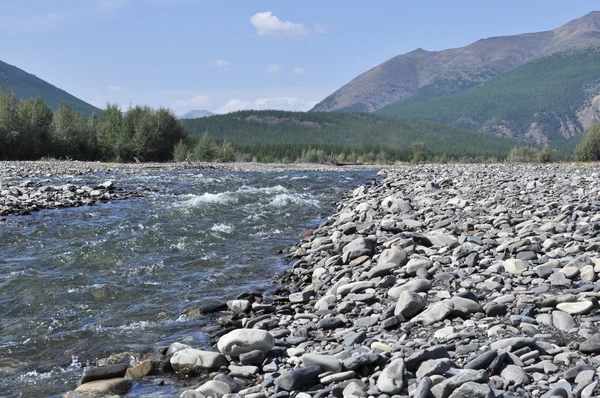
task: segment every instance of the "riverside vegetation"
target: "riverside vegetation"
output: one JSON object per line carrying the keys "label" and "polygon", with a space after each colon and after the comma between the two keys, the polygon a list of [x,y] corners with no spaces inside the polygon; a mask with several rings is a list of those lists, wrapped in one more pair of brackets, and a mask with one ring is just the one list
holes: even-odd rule
{"label": "riverside vegetation", "polygon": [[[0,160],[24,160],[50,158],[128,162],[137,161],[209,161],[224,162],[241,161],[290,163],[295,162],[345,164],[351,163],[436,162],[495,162],[505,160],[513,162],[545,162],[568,159],[570,155],[545,148],[523,147],[523,142],[474,132],[434,122],[357,113],[337,113],[266,111],[245,111],[191,120],[178,121],[170,110],[136,106],[123,113],[119,106],[109,104],[104,111],[83,117],[67,104],[61,104],[54,112],[41,98],[18,100],[16,94],[0,90]],[[589,136],[576,149],[576,160],[586,161],[600,158],[595,130],[591,128]]]}
{"label": "riverside vegetation", "polygon": [[330,217],[288,252],[292,267],[277,278],[278,287],[271,292],[247,292],[222,304],[197,309],[199,313],[216,312],[222,329],[215,333],[213,350],[177,342],[154,353],[138,357],[131,363],[119,363],[120,355],[101,361],[104,366],[85,370],[80,386],[66,397],[78,397],[88,393],[126,393],[139,379],[156,379],[156,394],[160,396],[161,380],[172,376],[189,381],[180,398],[392,397],[441,398],[591,397],[598,395],[600,342],[597,280],[600,274],[600,169],[596,167],[511,165],[419,165],[381,172],[379,182],[361,186],[346,195]]}

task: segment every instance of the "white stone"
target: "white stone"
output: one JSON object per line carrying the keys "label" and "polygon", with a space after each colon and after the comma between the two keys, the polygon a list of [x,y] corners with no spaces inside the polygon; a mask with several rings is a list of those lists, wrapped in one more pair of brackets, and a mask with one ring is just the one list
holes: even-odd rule
{"label": "white stone", "polygon": [[240,354],[249,352],[255,350],[259,350],[266,353],[272,349],[275,343],[275,339],[271,334],[264,330],[256,329],[237,329],[226,334],[219,339],[217,346],[221,353],[234,357],[238,357]]}

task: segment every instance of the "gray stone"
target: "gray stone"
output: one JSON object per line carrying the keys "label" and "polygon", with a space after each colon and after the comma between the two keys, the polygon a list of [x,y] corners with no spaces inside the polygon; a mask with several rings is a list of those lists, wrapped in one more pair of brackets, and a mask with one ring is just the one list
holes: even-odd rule
{"label": "gray stone", "polygon": [[430,390],[432,386],[432,380],[428,377],[425,377],[421,378],[417,385],[416,389],[415,389],[413,398],[426,398],[429,396]]}
{"label": "gray stone", "polygon": [[405,360],[406,364],[406,368],[411,372],[415,372],[420,364],[425,361],[433,359],[450,358],[448,352],[444,346],[438,345],[423,350],[417,351],[412,354]]}
{"label": "gray stone", "polygon": [[354,398],[367,397],[367,395],[363,387],[356,382],[350,382],[344,389],[342,393],[343,397],[344,398]]}
{"label": "gray stone", "polygon": [[489,366],[498,355],[497,351],[493,350],[489,350],[479,355],[464,365],[464,369],[483,369]]}
{"label": "gray stone", "polygon": [[321,355],[312,353],[309,353],[302,355],[301,360],[304,365],[319,365],[324,372],[330,372],[339,373],[342,369],[342,365],[339,360],[335,357],[330,355]]}
{"label": "gray stone", "polygon": [[240,361],[242,365],[253,365],[258,366],[262,364],[265,358],[265,354],[263,351],[259,350],[254,350],[249,352],[240,354],[239,357]]}
{"label": "gray stone", "polygon": [[417,380],[423,377],[434,375],[442,375],[448,371],[452,367],[448,359],[433,359],[422,362],[416,373]]}
{"label": "gray stone", "polygon": [[577,325],[575,321],[572,316],[564,312],[560,311],[552,311],[552,318],[553,326],[558,329],[562,331],[568,331],[576,327]]}
{"label": "gray stone", "polygon": [[251,304],[249,300],[230,300],[226,302],[228,307],[233,313],[240,314],[248,312],[251,308]]}
{"label": "gray stone", "polygon": [[317,294],[313,291],[309,290],[310,291],[305,291],[293,293],[289,295],[289,298],[288,298],[291,303],[303,303],[307,302]]}
{"label": "gray stone", "polygon": [[489,347],[493,350],[499,350],[510,347],[513,347],[513,349],[517,349],[522,348],[526,346],[530,347],[535,345],[535,339],[531,338],[523,337],[512,337],[492,342]]}
{"label": "gray stone", "polygon": [[224,395],[232,392],[230,386],[226,383],[219,381],[215,380],[211,380],[206,382],[195,390],[206,396],[209,396],[213,398],[220,398]]}
{"label": "gray stone", "polygon": [[446,318],[453,310],[453,303],[449,300],[445,300],[438,302],[431,305],[428,308],[413,319],[415,322],[419,322],[426,326],[431,325]]}
{"label": "gray stone", "polygon": [[423,279],[414,279],[402,285],[394,287],[388,290],[388,296],[392,298],[398,299],[400,295],[403,291],[421,292],[425,292],[431,289],[432,284],[429,280]]}
{"label": "gray stone", "polygon": [[340,327],[344,325],[344,323],[340,318],[336,317],[328,317],[330,318],[325,318],[321,320],[316,324],[318,328],[327,330],[330,329],[335,329]]}
{"label": "gray stone", "polygon": [[507,259],[509,260],[505,260],[503,264],[506,271],[507,272],[511,274],[520,274],[526,270],[528,269],[528,264],[524,261],[520,259]]}
{"label": "gray stone", "polygon": [[559,310],[572,315],[577,315],[586,314],[591,311],[594,305],[591,301],[585,300],[584,301],[559,303],[556,307]]}
{"label": "gray stone", "polygon": [[550,280],[551,284],[551,286],[560,287],[570,287],[572,283],[572,281],[566,277],[564,273],[560,272],[554,272],[548,279]]}
{"label": "gray stone", "polygon": [[319,383],[318,375],[324,372],[319,365],[308,365],[310,366],[303,367],[290,371],[284,373],[279,376],[276,383],[284,390],[289,391],[296,391],[300,390],[305,386],[309,386]]}
{"label": "gray stone", "polygon": [[493,398],[494,394],[488,385],[474,382],[466,382],[458,387],[448,398]]}
{"label": "gray stone", "polygon": [[471,313],[482,312],[484,311],[482,307],[478,302],[466,298],[455,296],[451,298],[452,304],[453,302],[454,310],[460,311],[464,313]]}
{"label": "gray stone", "polygon": [[203,351],[191,348],[189,348],[177,352],[171,357],[170,362],[175,371],[196,372],[203,370],[208,370],[217,369],[223,366],[228,366],[229,364],[225,356],[217,352],[207,351]]}
{"label": "gray stone", "polygon": [[449,378],[435,385],[431,389],[431,394],[436,398],[448,398],[452,392],[462,385],[469,382],[483,383],[487,383],[488,377],[484,370],[474,370],[468,369],[462,371],[456,375]]}
{"label": "gray stone", "polygon": [[426,304],[426,299],[417,293],[409,291],[405,291],[400,294],[394,311],[394,315],[401,315],[408,319],[412,317],[420,312],[425,308]]}
{"label": "gray stone", "polygon": [[501,373],[501,377],[506,381],[505,385],[509,385],[520,386],[528,385],[530,382],[529,378],[527,374],[520,366],[512,365],[507,365],[505,369]]}
{"label": "gray stone", "polygon": [[600,353],[600,333],[596,333],[579,344],[579,350],[583,353],[589,354],[593,354]]}
{"label": "gray stone", "polygon": [[397,267],[401,267],[408,263],[408,256],[405,250],[396,246],[385,250],[379,255],[378,261],[378,265],[389,264],[393,264]]}
{"label": "gray stone", "polygon": [[404,381],[405,363],[403,358],[393,360],[389,365],[385,367],[379,376],[377,382],[377,386],[380,391],[387,394],[396,394],[400,392],[404,385]]}

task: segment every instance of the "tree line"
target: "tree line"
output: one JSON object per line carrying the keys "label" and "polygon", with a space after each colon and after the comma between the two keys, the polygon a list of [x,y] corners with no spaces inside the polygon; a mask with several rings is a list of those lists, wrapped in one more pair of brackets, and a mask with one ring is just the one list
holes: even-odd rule
{"label": "tree line", "polygon": [[116,105],[108,105],[101,114],[92,113],[88,118],[82,116],[67,104],[60,104],[54,112],[41,98],[18,100],[14,92],[0,90],[0,160],[34,160],[46,157],[63,159],[118,161],[127,162],[136,161],[167,161],[172,159],[175,144],[187,136],[183,127],[172,112],[164,107],[156,110],[147,107],[135,106],[124,112]]}
{"label": "tree line", "polygon": [[[182,122],[169,110],[164,108],[156,110],[142,106],[131,107],[124,112],[116,105],[108,105],[101,113],[83,117],[68,105],[62,104],[54,111],[40,98],[18,100],[15,94],[0,89],[0,160],[34,160],[45,158],[130,162],[137,161],[187,161],[230,162],[235,161],[260,162],[353,164],[362,163],[425,162],[538,162],[542,163],[572,159],[571,157],[546,148],[523,146],[522,142],[484,135],[422,120],[402,119],[363,114],[285,112],[281,111],[247,111]],[[575,150],[575,161],[600,161],[600,123],[587,132]]]}

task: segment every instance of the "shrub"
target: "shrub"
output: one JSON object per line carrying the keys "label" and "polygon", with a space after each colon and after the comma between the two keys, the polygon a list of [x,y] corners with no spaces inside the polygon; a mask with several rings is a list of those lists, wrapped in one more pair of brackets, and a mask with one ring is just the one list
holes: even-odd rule
{"label": "shrub", "polygon": [[519,147],[516,147],[511,150],[508,155],[507,161],[511,163],[533,163],[537,161],[538,150],[530,147],[523,146]]}
{"label": "shrub", "polygon": [[585,134],[581,142],[576,147],[574,152],[575,160],[584,162],[595,161],[600,161],[600,122],[591,127]]}
{"label": "shrub", "polygon": [[546,145],[542,150],[538,152],[537,157],[537,161],[540,163],[550,163],[552,160],[552,154],[548,146]]}
{"label": "shrub", "polygon": [[411,146],[412,150],[412,162],[415,163],[420,163],[426,161],[428,157],[428,152],[426,148],[425,143],[420,141],[416,141],[418,142],[413,142]]}
{"label": "shrub", "polygon": [[190,150],[187,144],[182,140],[181,140],[174,146],[173,153],[173,160],[176,162],[184,162],[189,160],[189,154]]}

